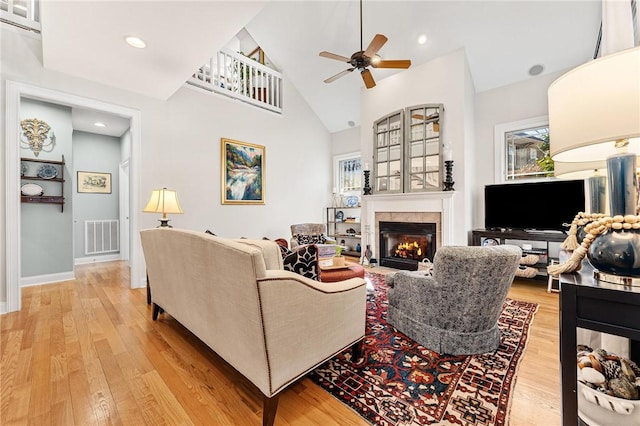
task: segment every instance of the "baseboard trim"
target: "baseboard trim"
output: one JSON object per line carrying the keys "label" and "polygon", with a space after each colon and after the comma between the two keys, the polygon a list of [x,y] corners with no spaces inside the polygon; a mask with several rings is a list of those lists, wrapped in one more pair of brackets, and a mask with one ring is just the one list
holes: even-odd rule
{"label": "baseboard trim", "polygon": [[106,255],[102,256],[87,257],[77,258],[74,259],[74,265],[80,265],[94,263],[108,262],[121,260],[121,256],[118,252],[117,254]]}
{"label": "baseboard trim", "polygon": [[41,275],[40,276],[22,277],[20,280],[20,286],[25,287],[46,284],[50,284],[64,281],[75,280],[75,275],[73,271],[65,272],[60,273]]}
{"label": "baseboard trim", "polygon": [[3,314],[7,313],[6,308],[6,302],[0,302],[0,315]]}

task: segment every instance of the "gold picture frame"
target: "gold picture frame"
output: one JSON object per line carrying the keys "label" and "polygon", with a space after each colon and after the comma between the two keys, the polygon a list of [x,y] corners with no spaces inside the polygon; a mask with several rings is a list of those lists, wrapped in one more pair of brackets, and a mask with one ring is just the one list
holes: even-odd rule
{"label": "gold picture frame", "polygon": [[111,194],[112,192],[111,173],[81,171],[77,171],[77,193]]}
{"label": "gold picture frame", "polygon": [[222,204],[265,204],[265,146],[243,142],[231,139],[221,138],[221,184]]}

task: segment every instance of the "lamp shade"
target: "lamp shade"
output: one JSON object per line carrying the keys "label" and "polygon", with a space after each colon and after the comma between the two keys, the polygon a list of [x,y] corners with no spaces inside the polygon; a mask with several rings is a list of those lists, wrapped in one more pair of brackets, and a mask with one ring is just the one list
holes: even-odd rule
{"label": "lamp shade", "polygon": [[167,213],[174,214],[182,214],[183,212],[179,203],[176,191],[166,189],[165,187],[161,189],[154,189],[146,206],[143,210],[144,212],[157,213],[162,213],[164,219]]}
{"label": "lamp shade", "polygon": [[629,152],[640,153],[640,47],[621,51],[592,61],[576,68],[565,74],[551,84],[548,90],[548,99],[551,154],[553,160],[563,162],[579,162],[601,160],[616,153],[614,142],[621,139],[629,139]]}
{"label": "lamp shade", "polygon": [[600,173],[605,174],[606,172],[606,160],[600,161],[576,162],[554,162],[554,175],[559,178],[566,179],[584,179],[593,176],[595,170],[599,170]]}

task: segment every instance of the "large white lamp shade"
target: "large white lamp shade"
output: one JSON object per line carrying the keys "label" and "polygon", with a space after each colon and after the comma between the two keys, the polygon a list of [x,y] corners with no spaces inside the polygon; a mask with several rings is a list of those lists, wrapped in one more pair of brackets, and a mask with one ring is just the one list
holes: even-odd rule
{"label": "large white lamp shade", "polygon": [[552,83],[548,90],[548,97],[551,155],[554,161],[567,162],[579,162],[601,160],[616,153],[614,142],[621,139],[629,139],[629,152],[640,153],[640,46],[609,55],[592,61],[570,71]]}

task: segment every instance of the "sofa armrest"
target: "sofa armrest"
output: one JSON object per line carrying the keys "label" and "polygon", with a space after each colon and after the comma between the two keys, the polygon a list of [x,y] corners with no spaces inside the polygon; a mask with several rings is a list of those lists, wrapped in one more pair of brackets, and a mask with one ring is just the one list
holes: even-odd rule
{"label": "sofa armrest", "polygon": [[264,327],[264,333],[271,373],[272,392],[276,392],[337,353],[361,339],[365,333],[366,301],[366,281],[360,277],[334,283],[324,283],[308,279],[290,271],[267,271],[267,276],[258,281],[261,309]]}
{"label": "sofa armrest", "polygon": [[284,266],[281,251],[278,245],[275,241],[269,240],[238,239],[237,239],[233,239],[233,241],[261,249],[264,259],[266,270],[282,270]]}
{"label": "sofa armrest", "polygon": [[422,306],[426,304],[433,303],[434,300],[438,300],[447,291],[446,287],[437,281],[432,276],[428,276],[423,272],[416,271],[412,272],[400,271],[386,277],[386,281],[390,288],[387,293],[389,304],[406,310],[408,306]]}

